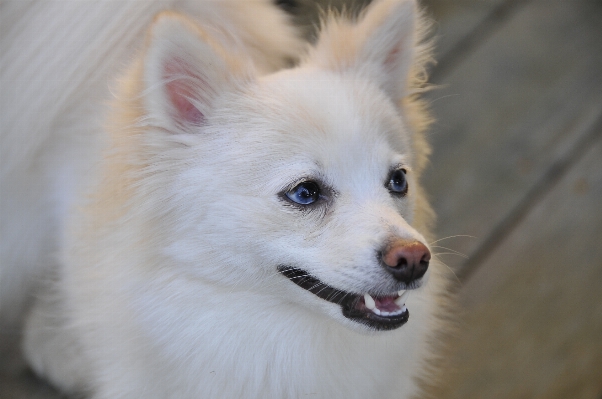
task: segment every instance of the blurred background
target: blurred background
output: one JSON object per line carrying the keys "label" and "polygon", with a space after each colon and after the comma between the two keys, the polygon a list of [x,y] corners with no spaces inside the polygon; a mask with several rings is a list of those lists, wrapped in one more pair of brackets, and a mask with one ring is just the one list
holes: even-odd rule
{"label": "blurred background", "polygon": [[434,149],[425,183],[438,217],[437,233],[440,256],[456,271],[461,310],[464,314],[457,339],[449,344],[449,356],[436,398],[602,398],[602,0],[428,0],[423,2],[436,21],[438,64],[433,68],[431,81],[440,87],[428,95],[437,121],[429,137]]}
{"label": "blurred background", "polygon": [[[421,0],[433,20],[437,64],[431,67],[431,82],[437,87],[426,95],[437,120],[428,135],[434,152],[424,181],[438,216],[436,253],[455,273],[454,288],[460,295],[456,313],[450,317],[458,324],[458,334],[446,341],[441,375],[434,376],[433,398],[573,398],[602,399],[602,0]],[[26,370],[13,345],[0,352],[0,399],[57,398],[61,397]],[[333,5],[358,11],[367,1],[279,0],[311,39],[319,7]]]}

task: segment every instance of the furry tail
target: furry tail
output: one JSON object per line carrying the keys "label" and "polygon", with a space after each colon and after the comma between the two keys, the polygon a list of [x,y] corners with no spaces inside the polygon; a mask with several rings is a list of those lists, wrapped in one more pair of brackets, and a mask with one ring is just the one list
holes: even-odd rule
{"label": "furry tail", "polygon": [[90,2],[71,1],[61,2],[9,0],[3,3],[0,18],[3,38],[0,50],[0,79],[2,86],[0,103],[0,326],[15,322],[33,289],[36,276],[56,261],[64,218],[72,200],[98,151],[105,105],[110,97],[109,82],[143,44],[144,32],[158,12],[169,9],[186,14],[199,23],[231,35],[233,31],[260,71],[268,72],[283,67],[300,56],[305,44],[288,20],[288,16],[270,0],[220,1],[180,0],[151,0],[144,2],[133,0]]}

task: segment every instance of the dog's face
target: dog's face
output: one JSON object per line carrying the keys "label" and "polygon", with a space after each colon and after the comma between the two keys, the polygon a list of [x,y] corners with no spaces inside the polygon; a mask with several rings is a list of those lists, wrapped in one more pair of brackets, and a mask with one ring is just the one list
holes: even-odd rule
{"label": "dog's face", "polygon": [[404,291],[421,286],[431,257],[423,236],[412,227],[415,200],[411,133],[396,103],[403,97],[413,46],[413,4],[407,1],[378,3],[357,26],[337,25],[326,31],[307,61],[297,68],[258,78],[242,65],[180,17],[166,16],[156,22],[146,62],[146,85],[149,90],[146,102],[155,130],[149,136],[150,147],[162,149],[152,156],[169,164],[170,178],[158,190],[163,192],[163,202],[170,210],[161,227],[167,232],[164,253],[191,273],[208,280],[277,296],[284,302],[297,302],[355,328],[385,330],[399,327],[408,320]]}

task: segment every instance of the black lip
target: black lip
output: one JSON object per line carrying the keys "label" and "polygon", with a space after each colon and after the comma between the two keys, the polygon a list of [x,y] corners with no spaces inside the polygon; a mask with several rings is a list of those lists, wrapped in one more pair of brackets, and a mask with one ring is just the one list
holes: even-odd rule
{"label": "black lip", "polygon": [[277,270],[294,283],[304,289],[323,299],[341,306],[343,315],[352,320],[377,330],[392,330],[400,327],[408,321],[409,317],[409,311],[407,310],[399,315],[393,316],[380,316],[375,314],[370,311],[364,311],[357,308],[358,301],[362,298],[363,294],[356,294],[344,291],[330,286],[302,269],[280,265]]}

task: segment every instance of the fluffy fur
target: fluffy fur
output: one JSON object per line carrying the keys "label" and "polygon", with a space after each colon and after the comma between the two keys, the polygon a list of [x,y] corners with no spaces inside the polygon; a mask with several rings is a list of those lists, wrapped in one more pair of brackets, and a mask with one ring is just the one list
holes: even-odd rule
{"label": "fluffy fur", "polygon": [[[257,9],[276,19],[265,28],[241,20],[240,11],[224,2],[185,12],[206,16],[196,21],[168,11],[156,16],[141,52],[115,90],[108,123],[88,118],[74,101],[74,113],[60,114],[58,128],[47,133],[33,129],[27,139],[47,143],[18,146],[15,137],[4,139],[24,158],[44,166],[44,172],[23,173],[23,163],[16,154],[7,160],[5,178],[28,186],[44,180],[41,195],[56,206],[38,210],[59,227],[58,256],[52,278],[34,305],[26,323],[24,351],[33,369],[64,391],[89,393],[93,398],[358,398],[407,398],[419,391],[415,379],[429,355],[427,335],[437,327],[438,294],[444,289],[443,269],[435,260],[407,303],[412,315],[406,325],[392,331],[377,331],[343,316],[340,307],[297,286],[278,272],[278,266],[299,267],[331,286],[351,293],[385,295],[401,288],[379,263],[376,253],[394,239],[417,240],[427,245],[430,210],[417,181],[428,151],[421,136],[427,120],[416,95],[424,55],[420,46],[421,19],[412,0],[383,0],[374,3],[356,23],[331,17],[317,42],[296,68],[277,71],[285,59],[303,54],[284,21],[260,2]],[[320,182],[324,196],[314,207],[299,207],[282,194],[307,179]],[[41,229],[42,244],[3,253],[3,264],[15,271],[21,253],[33,253],[45,260],[53,231]],[[408,171],[409,194],[402,198],[394,197],[385,187],[391,168],[401,165]],[[14,202],[2,229],[16,228],[30,204]],[[85,125],[86,143],[56,147],[54,139],[76,143]]]}

